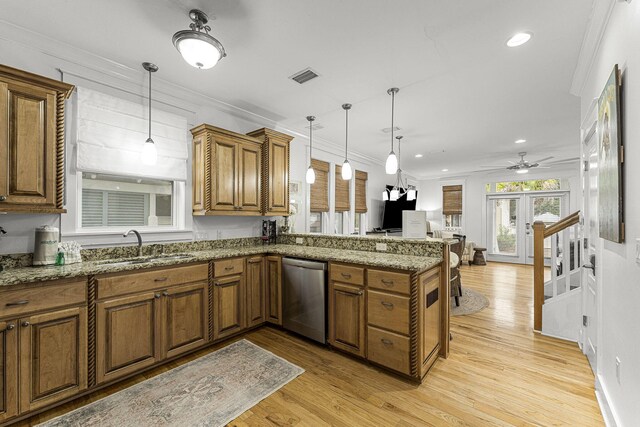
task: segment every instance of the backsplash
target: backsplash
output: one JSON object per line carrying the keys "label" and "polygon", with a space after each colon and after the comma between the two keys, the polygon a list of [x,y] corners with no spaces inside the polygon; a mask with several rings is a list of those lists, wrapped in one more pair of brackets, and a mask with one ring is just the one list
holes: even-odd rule
{"label": "backsplash", "polygon": [[[278,244],[310,246],[335,249],[356,250],[383,253],[435,257],[442,257],[444,243],[442,241],[430,240],[414,240],[392,237],[362,236],[327,235],[321,234],[302,234],[292,233],[278,235]],[[379,251],[375,248],[377,243],[383,243],[387,245],[386,251]],[[296,244],[296,238],[304,239],[302,244]]]}

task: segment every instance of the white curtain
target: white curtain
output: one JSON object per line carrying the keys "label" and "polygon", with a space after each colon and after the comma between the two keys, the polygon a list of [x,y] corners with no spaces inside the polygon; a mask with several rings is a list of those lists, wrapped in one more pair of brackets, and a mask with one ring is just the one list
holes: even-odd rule
{"label": "white curtain", "polygon": [[181,181],[187,181],[187,170],[188,148],[187,143],[188,131],[187,118],[152,108],[152,138],[156,145],[158,156],[156,165],[150,166],[142,165],[141,156],[144,143],[148,136],[148,106],[128,101],[89,89],[77,87],[78,112],[77,121],[77,167],[80,171]]}

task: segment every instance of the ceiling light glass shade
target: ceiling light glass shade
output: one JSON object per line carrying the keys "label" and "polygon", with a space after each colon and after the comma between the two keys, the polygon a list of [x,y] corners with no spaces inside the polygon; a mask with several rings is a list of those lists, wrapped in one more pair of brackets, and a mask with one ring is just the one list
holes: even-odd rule
{"label": "ceiling light glass shade", "polygon": [[407,201],[412,201],[416,199],[416,190],[414,189],[409,189],[407,192]]}
{"label": "ceiling light glass shade", "polygon": [[225,50],[218,40],[206,33],[192,30],[183,30],[174,34],[173,39],[173,44],[181,54],[184,60],[191,66],[201,69],[209,69],[215,66],[221,58],[226,56]]}
{"label": "ceiling light glass shade", "polygon": [[399,197],[399,190],[397,189],[392,189],[390,193],[390,201],[397,201]]}
{"label": "ceiling light glass shade", "polygon": [[515,172],[519,174],[524,174],[528,173],[528,169],[520,169]]}
{"label": "ceiling light glass shade", "polygon": [[141,158],[143,165],[155,165],[157,161],[157,150],[154,141],[149,137],[145,142],[143,148]]}
{"label": "ceiling light glass shade", "polygon": [[523,33],[518,33],[512,36],[507,42],[507,46],[510,47],[517,47],[522,45],[526,43],[531,39],[532,35],[531,33],[527,32],[521,32]]}
{"label": "ceiling light glass shade", "polygon": [[352,177],[352,169],[350,164],[348,160],[345,159],[344,163],[343,163],[341,171],[341,175],[343,180],[350,180]]}
{"label": "ceiling light glass shade", "polygon": [[386,161],[385,167],[386,173],[387,174],[391,175],[396,174],[398,167],[398,161],[397,157],[393,151],[391,151]]}
{"label": "ceiling light glass shade", "polygon": [[384,190],[382,196],[382,200],[384,201],[388,201],[389,199],[389,192],[386,190]]}
{"label": "ceiling light glass shade", "polygon": [[309,184],[314,184],[315,182],[315,172],[314,170],[310,165],[306,173],[306,182]]}

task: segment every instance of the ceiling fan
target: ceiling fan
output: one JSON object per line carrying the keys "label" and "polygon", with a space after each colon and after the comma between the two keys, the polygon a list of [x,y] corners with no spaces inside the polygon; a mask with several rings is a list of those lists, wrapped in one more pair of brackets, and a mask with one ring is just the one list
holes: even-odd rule
{"label": "ceiling fan", "polygon": [[[541,163],[549,160],[553,158],[553,156],[546,157],[533,162],[525,161],[526,152],[521,152],[517,154],[520,156],[520,160],[516,162],[510,161],[511,165],[507,166],[480,166],[488,169],[480,170],[475,172],[486,172],[502,170],[506,169],[521,174],[528,173],[529,170],[534,168],[543,169],[549,168],[552,166],[541,166]],[[557,161],[547,164],[552,165],[574,161],[578,158],[571,158]]]}

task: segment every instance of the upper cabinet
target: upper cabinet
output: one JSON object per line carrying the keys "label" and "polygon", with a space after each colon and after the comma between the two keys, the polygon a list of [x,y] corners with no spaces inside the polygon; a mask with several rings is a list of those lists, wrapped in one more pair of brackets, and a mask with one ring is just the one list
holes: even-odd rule
{"label": "upper cabinet", "polygon": [[193,215],[289,215],[289,160],[291,136],[265,128],[257,130],[246,135],[204,124],[192,129],[193,143]]}
{"label": "upper cabinet", "polygon": [[74,89],[72,85],[5,66],[0,65],[0,171],[0,212],[47,213],[63,213],[64,183],[64,144],[65,140],[64,125],[65,101]]}
{"label": "upper cabinet", "polygon": [[290,143],[293,137],[267,128],[264,128],[248,133],[248,135],[263,140],[263,146],[263,215],[270,216],[274,215],[283,216],[289,215],[289,174],[290,152]]}
{"label": "upper cabinet", "polygon": [[204,124],[192,129],[193,141],[193,215],[260,215],[262,211],[262,140]]}

